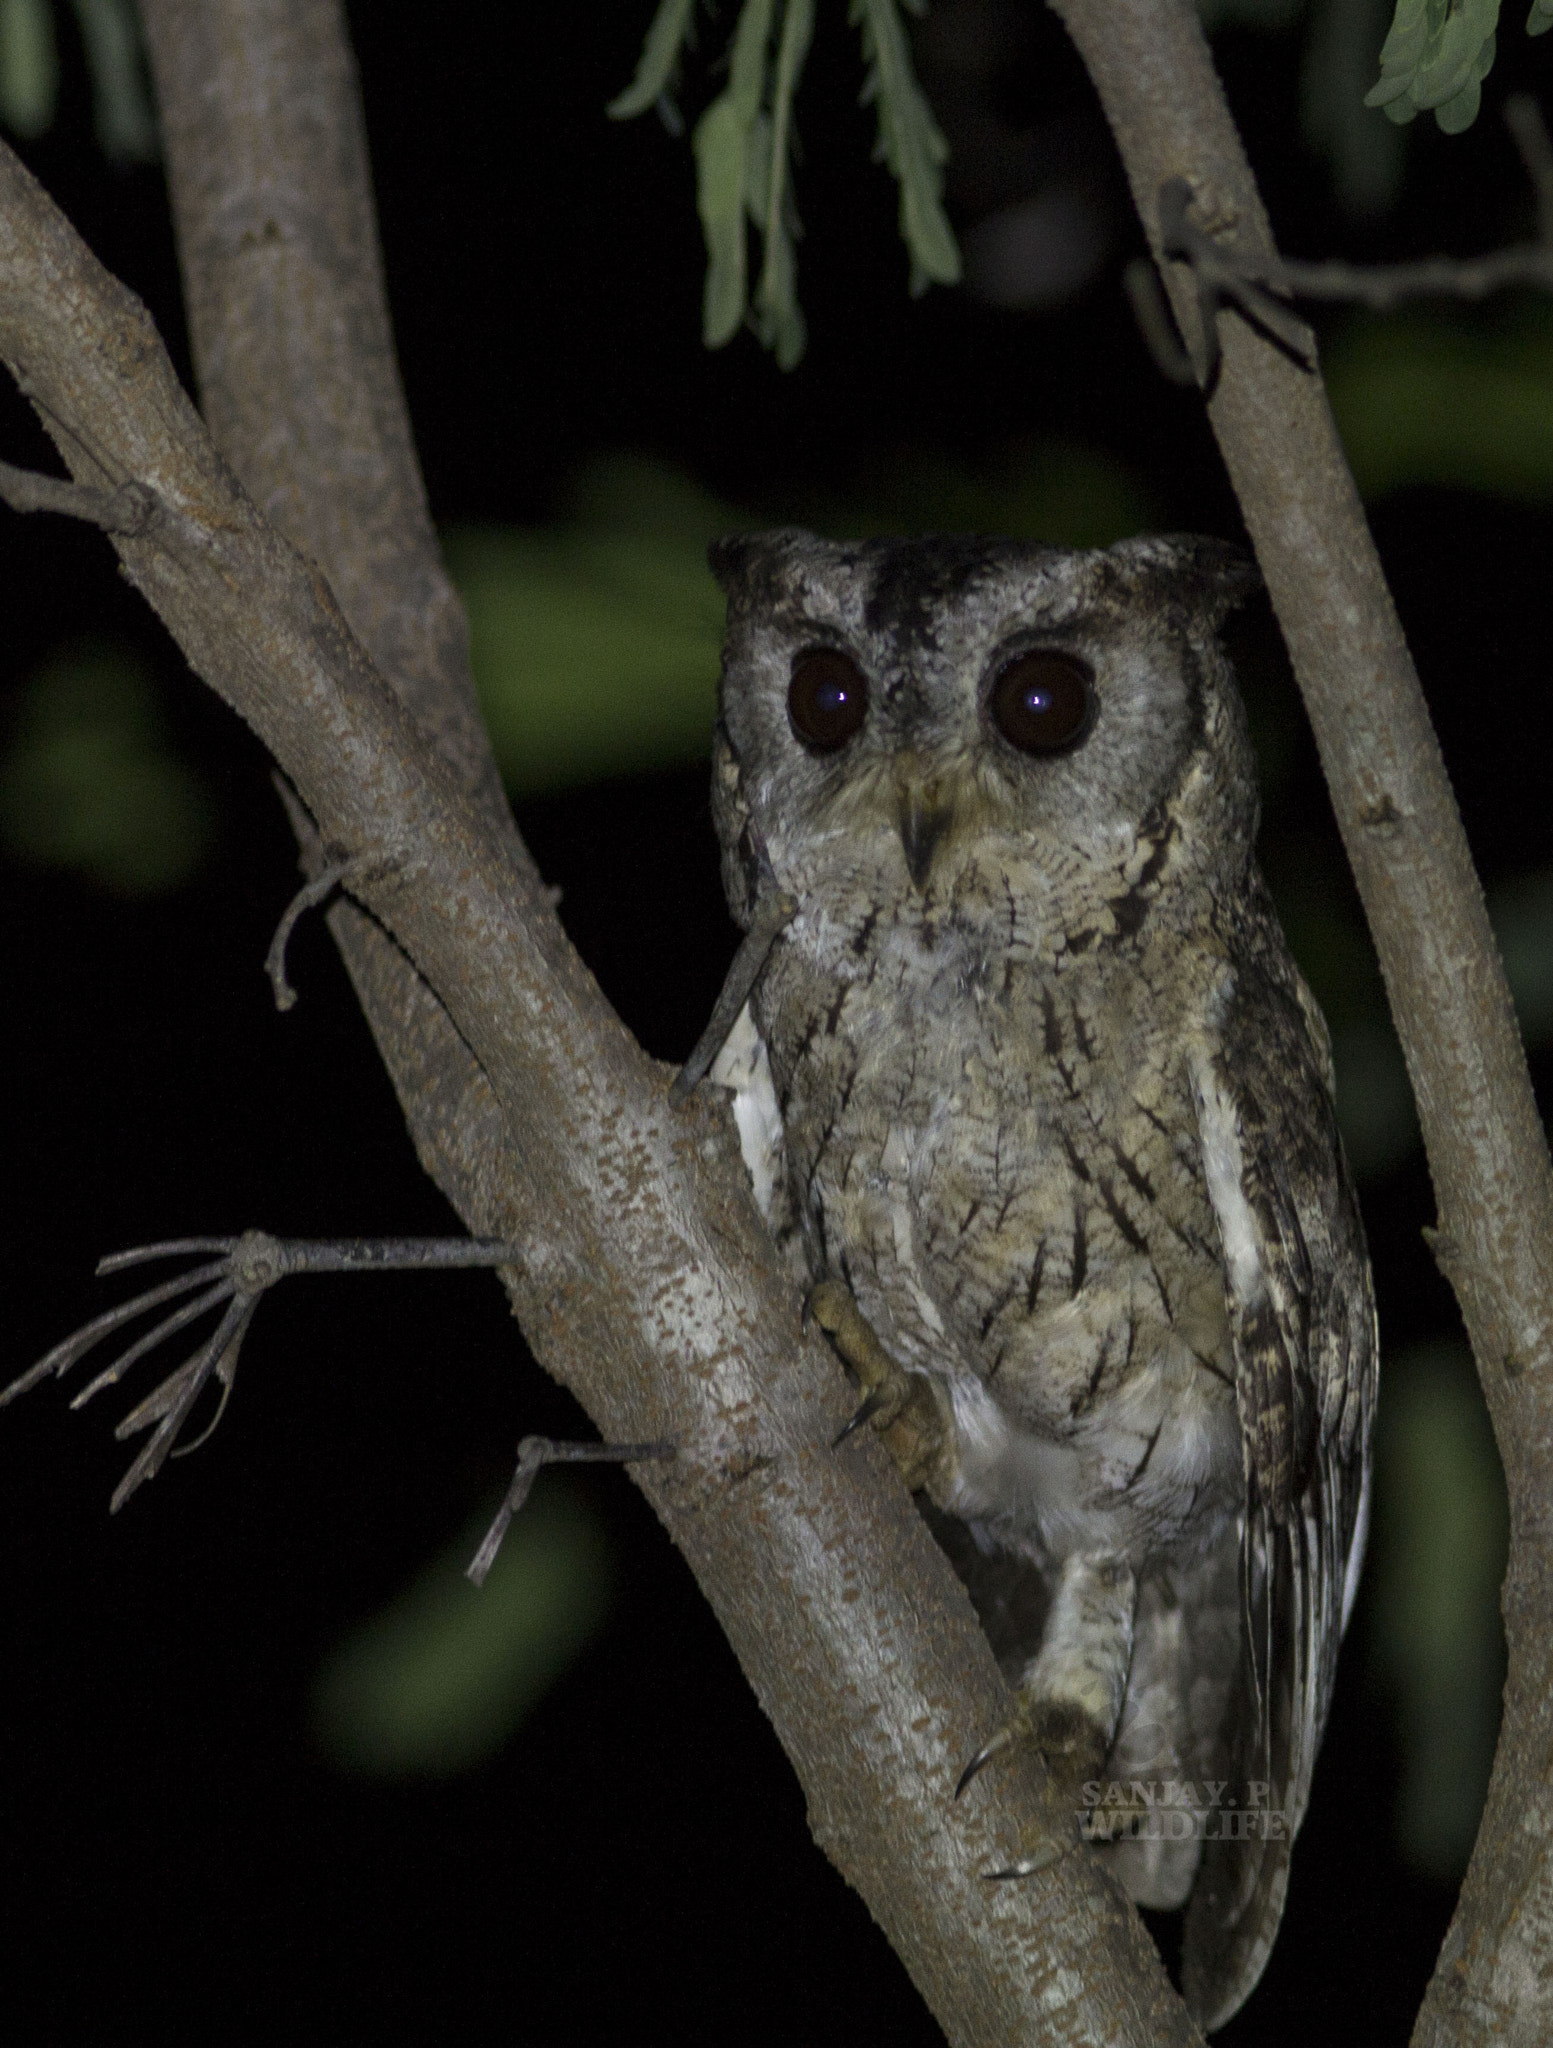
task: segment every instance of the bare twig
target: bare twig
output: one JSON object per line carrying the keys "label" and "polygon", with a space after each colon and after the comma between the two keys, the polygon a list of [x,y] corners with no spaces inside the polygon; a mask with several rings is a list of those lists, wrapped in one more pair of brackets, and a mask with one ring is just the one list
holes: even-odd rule
{"label": "bare twig", "polygon": [[773,888],[759,898],[752,922],[729,970],[708,1023],[670,1088],[670,1100],[677,1106],[685,1100],[711,1068],[761,975],[775,944],[795,916],[798,906],[794,898]]}
{"label": "bare twig", "polygon": [[[1503,1605],[1510,1656],[1504,1718],[1487,1808],[1460,1902],[1414,2038],[1428,2044],[1496,2039],[1527,2044],[1553,2037],[1553,1775],[1548,1771],[1547,1702],[1553,1695],[1553,1527],[1553,1177],[1496,949],[1439,750],[1318,376],[1245,322],[1213,312],[1223,359],[1208,411],[1269,588],[1315,732],[1329,789],[1374,937],[1416,1096],[1453,1283],[1472,1342],[1509,1485],[1513,1539]],[[1053,0],[1096,84],[1157,259],[1165,259],[1158,195],[1175,179],[1189,185],[1198,222],[1221,244],[1232,235],[1248,275],[1269,276],[1273,249],[1264,212],[1190,0]],[[1165,269],[1177,320],[1189,334],[1203,313],[1188,275]],[[1195,359],[1210,360],[1207,337],[1197,335]]]}
{"label": "bare twig", "polygon": [[367,851],[330,863],[297,890],[279,920],[264,962],[277,1010],[284,1013],[295,1005],[298,996],[287,975],[286,955],[291,935],[303,915],[327,901],[336,891],[350,886],[354,881],[400,869],[404,866],[399,857],[380,849]]}
{"label": "bare twig", "polygon": [[27,471],[0,461],[0,499],[18,513],[45,511],[74,516],[113,534],[135,535],[145,531],[157,511],[155,496],[142,485],[133,481],[108,491]]}
{"label": "bare twig", "polygon": [[[502,1267],[521,1259],[519,1246],[471,1239],[283,1240],[253,1229],[232,1238],[194,1238],[157,1243],[108,1256],[98,1263],[98,1277],[107,1277],[148,1262],[213,1252],[218,1256],[105,1312],[71,1335],[0,1392],[1,1408],[49,1377],[62,1377],[105,1339],[158,1306],[192,1296],[133,1343],[73,1398],[77,1409],[122,1380],[131,1367],[213,1309],[227,1303],[214,1334],[118,1425],[115,1435],[120,1442],[157,1423],[159,1428],[114,1491],[109,1510],[116,1513],[143,1482],[155,1477],[167,1457],[198,1446],[176,1442],[212,1372],[223,1385],[222,1412],[232,1385],[242,1343],[263,1295],[284,1278],[302,1274]],[[215,1426],[214,1421],[196,1442],[204,1442]]]}
{"label": "bare twig", "polygon": [[1202,380],[1193,357],[1183,345],[1175,329],[1156,267],[1149,258],[1135,258],[1127,263],[1123,272],[1123,287],[1144,340],[1157,368],[1168,381],[1181,387],[1200,386]]}
{"label": "bare twig", "polygon": [[1538,208],[1539,240],[1472,258],[1433,257],[1393,265],[1357,266],[1339,260],[1303,261],[1224,237],[1193,219],[1193,185],[1182,175],[1165,180],[1158,192],[1159,246],[1165,258],[1190,265],[1197,294],[1201,357],[1184,354],[1172,331],[1154,267],[1140,259],[1127,267],[1123,282],[1146,343],[1163,375],[1177,383],[1195,381],[1208,390],[1218,369],[1217,314],[1231,305],[1304,364],[1314,364],[1307,332],[1293,315],[1289,300],[1345,302],[1385,311],[1418,298],[1450,298],[1474,301],[1515,286],[1553,291],[1553,150],[1538,106],[1526,95],[1516,95],[1506,103],[1505,116],[1532,181]]}
{"label": "bare twig", "polygon": [[676,1454],[675,1445],[666,1441],[631,1444],[611,1444],[559,1441],[531,1434],[520,1441],[514,1477],[494,1519],[464,1575],[477,1587],[484,1585],[513,1519],[525,1503],[540,1469],[549,1464],[592,1462],[627,1463],[671,1460]]}

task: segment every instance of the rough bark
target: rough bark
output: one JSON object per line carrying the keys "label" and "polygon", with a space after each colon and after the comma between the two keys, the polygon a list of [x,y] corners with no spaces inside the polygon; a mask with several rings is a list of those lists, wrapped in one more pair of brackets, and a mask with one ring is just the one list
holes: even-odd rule
{"label": "rough bark", "polygon": [[[988,1885],[980,1873],[1007,1861],[1024,1828],[1067,1843],[1072,1826],[1028,1764],[989,1772],[957,1807],[950,1796],[959,1767],[1008,1703],[968,1603],[876,1444],[827,1448],[848,1402],[828,1352],[800,1339],[797,1301],[753,1209],[727,1114],[712,1100],[669,1109],[665,1073],[634,1046],[565,940],[470,738],[466,670],[445,606],[386,339],[351,76],[337,11],[327,4],[151,4],[148,14],[205,401],[227,444],[219,455],[178,386],[142,307],[102,271],[16,160],[0,149],[0,349],[78,480],[102,490],[133,480],[151,497],[146,526],[114,540],[121,561],[205,679],[252,725],[291,779],[334,853],[385,855],[379,879],[352,886],[373,919],[341,920],[360,989],[423,1152],[471,1228],[522,1242],[526,1258],[508,1281],[529,1343],[611,1437],[676,1441],[675,1464],[642,1468],[639,1482],[694,1569],[805,1785],[815,1837],[869,1904],[953,2042],[1181,2043],[1196,2037],[1135,1914],[1081,1850],[1024,1885]],[[323,570],[264,520],[258,494]],[[418,576],[428,612],[397,601]],[[377,490],[395,494],[392,517],[375,519]],[[248,205],[253,181],[274,203]]]}
{"label": "rough bark", "polygon": [[[1550,1513],[1553,1503],[1553,1174],[1484,901],[1421,691],[1319,378],[1231,313],[1219,315],[1222,364],[1208,413],[1260,561],[1316,736],[1332,801],[1370,924],[1417,1101],[1438,1209],[1435,1255],[1456,1293],[1483,1382],[1509,1489],[1512,1545],[1503,1601],[1510,1662],[1503,1724],[1486,1811],[1463,1891],[1416,2029],[1419,2044],[1553,2039],[1553,1654]],[[1177,176],[1192,184],[1202,224],[1254,250],[1271,249],[1270,227],[1190,0],[1053,0],[1096,85],[1157,259],[1160,186]],[[1179,323],[1190,340],[1196,312],[1190,277],[1163,264]]]}

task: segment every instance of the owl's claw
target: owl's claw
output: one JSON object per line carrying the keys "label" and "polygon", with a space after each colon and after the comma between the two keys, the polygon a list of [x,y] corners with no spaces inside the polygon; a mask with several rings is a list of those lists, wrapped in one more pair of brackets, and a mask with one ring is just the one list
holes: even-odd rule
{"label": "owl's claw", "polygon": [[858,1430],[875,1417],[885,1405],[886,1398],[883,1390],[877,1389],[869,1393],[832,1440],[832,1449],[838,1448]]}
{"label": "owl's claw", "polygon": [[1014,1714],[973,1756],[962,1771],[953,1795],[957,1801],[986,1765],[1016,1745],[1029,1745],[1039,1753],[1051,1778],[1062,1788],[1077,1788],[1098,1776],[1110,1747],[1111,1734],[1073,1702],[1024,1692],[1019,1696]]}
{"label": "owl's claw", "polygon": [[832,1442],[835,1449],[869,1422],[877,1429],[911,1491],[928,1488],[941,1476],[950,1440],[949,1428],[934,1387],[924,1375],[903,1371],[887,1353],[844,1282],[828,1277],[813,1284],[804,1303],[804,1322],[815,1321],[865,1390],[863,1401]]}
{"label": "owl's claw", "polygon": [[1036,1749],[1060,1797],[1074,1797],[1074,1824],[1069,1838],[1055,1837],[1044,1828],[1033,1827],[1026,1836],[1029,1845],[1011,1864],[981,1873],[985,1881],[1011,1881],[1035,1875],[1056,1863],[1081,1836],[1081,1787],[1099,1771],[1111,1741],[1105,1730],[1069,1702],[1024,1694],[1020,1694],[1014,1714],[972,1757],[960,1775],[954,1794],[956,1801],[988,1763],[1015,1746],[1028,1744]]}
{"label": "owl's claw", "polygon": [[1016,1720],[1005,1725],[977,1751],[965,1766],[956,1784],[953,1796],[957,1802],[971,1783],[984,1767],[998,1755],[1022,1738],[1025,1732],[1021,1723]]}

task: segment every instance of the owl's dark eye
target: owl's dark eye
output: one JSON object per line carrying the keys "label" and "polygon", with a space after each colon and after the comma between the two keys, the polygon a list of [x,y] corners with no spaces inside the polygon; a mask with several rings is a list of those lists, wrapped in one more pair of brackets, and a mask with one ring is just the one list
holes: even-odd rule
{"label": "owl's dark eye", "polygon": [[999,732],[1019,751],[1032,755],[1051,754],[1072,746],[1086,735],[1094,715],[1093,675],[1089,665],[1074,655],[1050,649],[1036,649],[1014,658],[998,675],[990,694],[989,709]]}
{"label": "owl's dark eye", "polygon": [[862,727],[868,710],[868,686],[860,669],[848,656],[833,648],[814,648],[799,654],[794,664],[788,695],[789,718],[798,739],[816,752],[833,752],[845,745]]}

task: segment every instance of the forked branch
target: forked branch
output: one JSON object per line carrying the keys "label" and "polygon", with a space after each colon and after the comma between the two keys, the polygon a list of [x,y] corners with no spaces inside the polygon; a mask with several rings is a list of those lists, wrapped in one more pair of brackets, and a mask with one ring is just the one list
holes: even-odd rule
{"label": "forked branch", "polygon": [[[960,1766],[1006,1711],[1006,1696],[967,1601],[876,1444],[829,1448],[847,1406],[827,1351],[799,1334],[799,1304],[753,1207],[728,1116],[710,1101],[669,1106],[666,1075],[625,1034],[569,946],[509,822],[494,814],[480,757],[451,713],[458,678],[416,657],[413,717],[355,638],[324,579],[261,516],[204,434],[141,307],[102,271],[16,160],[0,149],[0,355],[19,376],[79,483],[111,492],[130,482],[154,494],[158,513],[144,533],[114,537],[120,560],[203,676],[256,728],[304,802],[332,859],[413,848],[414,860],[358,864],[350,888],[381,929],[349,927],[346,938],[419,1142],[475,1232],[524,1245],[510,1285],[531,1344],[614,1441],[675,1444],[674,1461],[638,1467],[639,1481],[695,1571],[799,1773],[818,1840],[862,1893],[954,2043],[1186,2043],[1195,2036],[1140,1923],[1088,1855],[1070,1854],[1028,1883],[988,1887],[983,1877],[1044,1833],[1066,1840],[1074,1827],[1032,1768],[1000,1763],[997,1796],[951,1800]],[[320,66],[307,40],[339,20],[323,7],[161,6],[146,8],[177,192],[190,172],[178,153],[215,101],[210,81],[262,78],[263,119],[287,119],[286,65],[303,64],[314,114]],[[396,549],[370,533],[343,578],[370,620]],[[244,157],[256,112],[219,107],[202,172]],[[308,393],[299,390],[266,425],[306,477]],[[229,216],[202,278],[197,211],[179,223],[197,304],[233,242]],[[222,67],[200,43],[221,25],[250,39],[244,64]],[[254,152],[257,177],[297,168],[285,136]],[[309,261],[330,244],[327,221],[303,240]],[[294,31],[293,48],[264,47],[278,20]]]}

